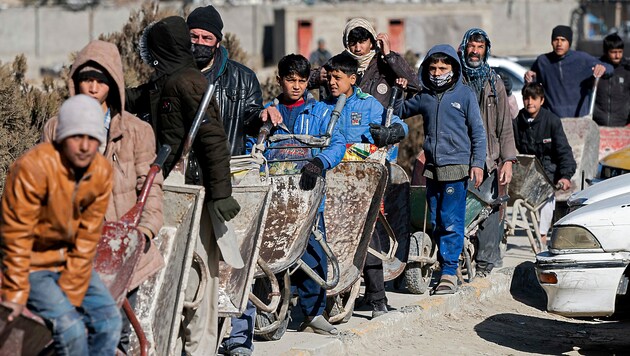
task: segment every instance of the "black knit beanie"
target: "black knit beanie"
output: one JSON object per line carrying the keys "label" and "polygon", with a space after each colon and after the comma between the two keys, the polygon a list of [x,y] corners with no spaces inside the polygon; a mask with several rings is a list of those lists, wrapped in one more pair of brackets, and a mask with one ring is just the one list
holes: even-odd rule
{"label": "black knit beanie", "polygon": [[552,32],[551,38],[552,42],[556,37],[560,36],[566,38],[569,43],[569,46],[571,46],[572,40],[572,31],[570,27],[562,25],[559,25],[554,28]]}
{"label": "black knit beanie", "polygon": [[221,41],[223,36],[222,34],[223,24],[221,17],[217,10],[211,5],[207,5],[209,6],[196,8],[193,12],[191,12],[187,19],[187,24],[189,29],[193,29],[197,28],[205,30],[210,32],[216,36],[219,42]]}

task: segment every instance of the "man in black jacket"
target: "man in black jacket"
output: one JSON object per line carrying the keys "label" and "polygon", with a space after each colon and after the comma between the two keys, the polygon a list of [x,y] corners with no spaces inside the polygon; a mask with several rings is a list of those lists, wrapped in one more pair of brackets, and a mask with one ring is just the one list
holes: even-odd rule
{"label": "man in black jacket", "polygon": [[[151,25],[145,29],[140,42],[141,58],[155,69],[150,82],[134,90],[136,93],[130,98],[137,101],[135,107],[140,109],[150,103],[150,108],[144,108],[144,112],[149,112],[159,143],[171,145],[172,151],[164,166],[164,172],[166,176],[182,154],[182,146],[208,84],[206,79],[196,68],[192,54],[190,36],[184,19],[178,16],[170,16]],[[194,151],[203,177],[207,205],[203,212],[199,235],[200,241],[196,250],[206,261],[210,274],[201,305],[196,310],[188,309],[184,311],[185,344],[184,353],[192,355],[203,355],[216,348],[218,333],[218,282],[219,248],[209,225],[210,214],[217,213],[219,219],[230,220],[239,212],[240,206],[233,197],[230,176],[228,141],[219,114],[217,102],[213,100],[210,104],[193,144]],[[186,299],[191,300],[195,296],[199,282],[195,273],[191,273],[186,292]],[[190,176],[185,181],[190,184]]]}
{"label": "man in black jacket", "polygon": [[272,107],[264,109],[262,103],[262,94],[258,79],[252,70],[241,64],[229,59],[227,50],[221,46],[223,23],[219,13],[211,4],[205,7],[200,7],[191,12],[187,19],[196,64],[208,81],[216,84],[215,95],[223,121],[223,125],[231,145],[231,152],[232,156],[245,154],[246,134],[256,137],[262,121],[270,118],[274,124],[282,123],[282,117],[278,111]]}
{"label": "man in black jacket", "polygon": [[[187,19],[192,44],[192,48],[196,64],[208,81],[216,84],[215,97],[219,105],[224,128],[229,140],[232,155],[242,155],[246,153],[246,135],[256,137],[262,122],[271,119],[274,124],[282,123],[282,116],[275,107],[263,108],[262,101],[262,94],[258,80],[255,74],[252,70],[241,64],[229,59],[227,50],[221,46],[223,23],[220,15],[213,6],[209,5],[205,7],[200,7],[191,12]],[[232,330],[230,336],[224,343],[229,355],[249,355],[253,350],[253,327],[256,310],[254,305],[248,301],[247,308],[242,316],[238,318],[232,318]]]}
{"label": "man in black jacket", "polygon": [[601,78],[598,86],[593,117],[596,123],[601,126],[607,126],[618,127],[627,125],[630,121],[630,79],[630,61],[624,57],[624,41],[616,32],[605,37],[603,41],[603,48],[604,54],[600,60],[613,66],[614,70],[613,74],[609,76],[605,75]]}

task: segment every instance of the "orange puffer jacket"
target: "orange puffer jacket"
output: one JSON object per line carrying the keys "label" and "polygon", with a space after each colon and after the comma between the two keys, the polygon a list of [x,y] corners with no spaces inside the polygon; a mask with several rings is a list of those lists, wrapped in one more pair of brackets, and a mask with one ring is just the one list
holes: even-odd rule
{"label": "orange puffer jacket", "polygon": [[80,180],[76,181],[73,171],[62,163],[59,151],[51,143],[42,143],[25,153],[10,167],[2,200],[0,230],[2,245],[4,278],[0,289],[3,300],[25,305],[30,292],[29,273],[40,270],[60,271],[59,285],[73,305],[80,306],[87,290],[93,267],[93,262],[112,188],[112,167],[101,154],[97,154]]}

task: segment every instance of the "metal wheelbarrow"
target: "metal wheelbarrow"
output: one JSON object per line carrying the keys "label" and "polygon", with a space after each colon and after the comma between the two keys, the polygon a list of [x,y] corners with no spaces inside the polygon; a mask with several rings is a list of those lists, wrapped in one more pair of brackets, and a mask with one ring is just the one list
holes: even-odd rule
{"label": "metal wheelbarrow", "polygon": [[[317,212],[322,200],[325,188],[323,179],[319,179],[313,190],[304,192],[299,186],[301,165],[305,164],[305,158],[287,158],[278,158],[271,161],[272,165],[269,170],[272,188],[271,201],[264,226],[263,239],[258,262],[259,268],[255,275],[257,279],[250,299],[258,309],[255,326],[255,335],[268,340],[278,340],[284,335],[289,321],[288,317],[291,298],[291,286],[290,275],[299,269],[325,289],[329,290],[335,287],[339,279],[339,267],[336,257],[318,229]],[[274,148],[282,156],[282,152],[296,152],[307,151],[314,147],[326,147],[329,143],[330,135],[322,137],[288,134],[290,135],[275,135],[272,140],[280,144]],[[315,236],[316,241],[320,244],[332,267],[331,282],[322,278],[300,259],[306,250],[311,234]],[[258,148],[265,141],[271,129],[270,126],[263,126],[258,139]],[[331,134],[337,120],[332,120],[327,132]],[[285,146],[285,142],[292,142],[292,146]],[[336,108],[337,118],[340,109]]]}
{"label": "metal wheelbarrow", "polygon": [[510,197],[508,205],[512,207],[512,213],[511,218],[506,220],[508,229],[507,235],[514,235],[516,228],[524,229],[526,233],[533,251],[537,254],[542,251],[541,235],[539,228],[539,223],[540,219],[539,210],[555,192],[554,186],[547,176],[539,160],[534,155],[517,155],[518,164],[513,165],[513,176],[510,186]]}
{"label": "metal wheelbarrow", "polygon": [[[330,323],[337,323],[349,320],[360,288],[360,278],[368,251],[368,248],[377,218],[380,213],[380,204],[384,194],[387,181],[387,170],[381,163],[372,161],[348,161],[342,163],[326,174],[326,205],[324,213],[327,233],[327,241],[338,260],[341,272],[337,286],[327,291],[327,305],[326,312]],[[332,282],[332,275],[328,280]]]}

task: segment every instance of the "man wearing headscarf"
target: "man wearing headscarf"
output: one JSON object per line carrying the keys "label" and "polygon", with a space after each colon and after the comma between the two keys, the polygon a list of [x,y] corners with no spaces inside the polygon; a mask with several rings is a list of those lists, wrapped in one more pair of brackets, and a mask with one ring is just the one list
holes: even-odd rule
{"label": "man wearing headscarf", "polygon": [[[509,103],[503,81],[487,63],[487,59],[490,55],[491,43],[487,34],[482,29],[474,28],[466,31],[459,48],[458,53],[462,66],[463,81],[474,91],[479,105],[486,134],[486,156],[484,174],[484,179],[492,179],[491,193],[493,200],[497,198],[500,191],[507,193],[506,189],[512,177],[512,166],[517,154],[514,141]],[[486,220],[482,222],[478,230],[479,250],[477,254],[477,276],[484,277],[488,275],[492,269],[502,263],[500,253],[500,244],[504,234],[502,219],[498,206],[491,213]]]}

